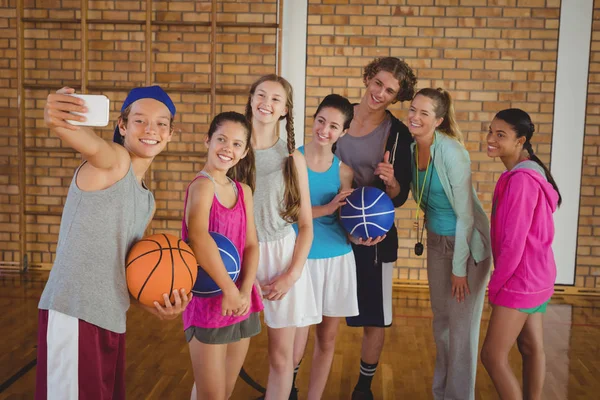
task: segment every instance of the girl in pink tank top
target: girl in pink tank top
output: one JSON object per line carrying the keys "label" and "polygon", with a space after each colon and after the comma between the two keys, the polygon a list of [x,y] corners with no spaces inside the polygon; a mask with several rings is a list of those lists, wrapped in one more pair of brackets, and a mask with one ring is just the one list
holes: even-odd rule
{"label": "girl in pink tank top", "polygon": [[[258,242],[253,214],[252,188],[254,184],[254,163],[250,142],[251,128],[246,118],[239,113],[225,112],[216,116],[211,124],[206,142],[208,147],[207,160],[203,169],[189,185],[186,192],[182,225],[182,239],[188,242],[195,253],[198,263],[218,285],[222,293],[213,297],[194,296],[183,315],[184,328],[190,351],[196,384],[192,390],[192,398],[229,398],[247,352],[250,338],[260,332],[259,312],[264,308],[255,284],[258,261]],[[232,281],[222,261],[216,244],[208,232],[217,232],[229,238],[236,247],[240,256],[241,272],[236,284]]]}

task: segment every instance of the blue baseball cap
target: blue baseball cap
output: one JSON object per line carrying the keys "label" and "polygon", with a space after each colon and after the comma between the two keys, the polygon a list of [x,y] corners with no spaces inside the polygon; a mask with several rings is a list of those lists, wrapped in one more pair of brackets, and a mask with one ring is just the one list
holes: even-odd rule
{"label": "blue baseball cap", "polygon": [[[169,110],[172,116],[174,117],[176,113],[176,107],[167,93],[159,86],[155,85],[156,86],[143,87],[135,88],[130,91],[122,105],[121,112],[122,112],[133,103],[138,100],[146,98],[152,98],[164,104]],[[114,132],[113,138],[113,142],[123,144],[123,137],[120,133],[118,125],[117,125]]]}

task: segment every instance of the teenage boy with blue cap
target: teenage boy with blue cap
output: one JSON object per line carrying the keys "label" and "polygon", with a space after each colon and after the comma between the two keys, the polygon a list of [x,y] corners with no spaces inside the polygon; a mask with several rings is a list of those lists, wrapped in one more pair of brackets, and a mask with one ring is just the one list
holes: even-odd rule
{"label": "teenage boy with blue cap", "polygon": [[[155,204],[153,194],[143,185],[143,177],[153,160],[166,146],[173,134],[173,120],[176,110],[169,96],[158,86],[132,89],[124,102],[112,142],[104,141],[88,127],[71,125],[68,120],[85,121],[85,117],[72,114],[88,112],[82,100],[73,96],[74,89],[64,88],[48,96],[44,112],[45,123],[66,145],[81,153],[83,161],[74,174],[63,211],[55,260],[39,304],[38,353],[36,399],[56,398],[65,399],[88,398],[125,399],[125,342],[126,312],[130,305],[125,274],[126,255],[131,246],[142,237],[154,214]],[[174,305],[169,300],[169,294],[164,294],[166,306],[144,307],[161,319],[173,319],[183,311],[192,297],[182,289],[174,291]]]}

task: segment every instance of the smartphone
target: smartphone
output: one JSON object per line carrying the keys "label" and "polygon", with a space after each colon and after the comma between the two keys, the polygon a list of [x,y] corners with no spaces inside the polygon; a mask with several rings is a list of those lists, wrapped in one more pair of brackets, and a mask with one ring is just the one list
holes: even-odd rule
{"label": "smartphone", "polygon": [[66,121],[73,125],[103,127],[109,124],[109,108],[110,102],[108,98],[104,95],[73,94],[70,95],[82,99],[83,99],[88,110],[86,113],[81,113],[73,112],[73,114],[83,116],[87,119],[84,122],[69,120]]}

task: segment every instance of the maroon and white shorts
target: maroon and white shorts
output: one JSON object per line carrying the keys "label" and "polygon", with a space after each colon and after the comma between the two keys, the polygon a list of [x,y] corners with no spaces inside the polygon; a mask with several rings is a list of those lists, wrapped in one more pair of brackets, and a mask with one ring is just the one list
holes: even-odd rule
{"label": "maroon and white shorts", "polygon": [[58,399],[64,400],[83,399],[125,399],[125,334],[112,332],[71,316],[52,310],[40,310],[38,324],[38,350],[36,388],[35,400]]}

